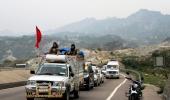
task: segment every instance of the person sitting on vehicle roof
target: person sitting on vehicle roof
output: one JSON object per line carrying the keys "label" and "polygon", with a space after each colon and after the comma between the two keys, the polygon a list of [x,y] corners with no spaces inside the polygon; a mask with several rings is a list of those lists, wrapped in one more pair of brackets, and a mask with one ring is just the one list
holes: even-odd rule
{"label": "person sitting on vehicle roof", "polygon": [[58,48],[58,44],[55,42],[53,42],[53,46],[50,48],[49,53],[52,54],[58,54],[59,49]]}
{"label": "person sitting on vehicle roof", "polygon": [[75,46],[75,44],[71,44],[71,47],[69,53],[68,51],[68,55],[77,55],[77,51],[78,51]]}

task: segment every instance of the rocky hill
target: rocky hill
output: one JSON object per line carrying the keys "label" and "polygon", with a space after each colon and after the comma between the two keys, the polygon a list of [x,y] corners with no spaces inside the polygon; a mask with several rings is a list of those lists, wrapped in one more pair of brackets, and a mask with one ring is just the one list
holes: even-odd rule
{"label": "rocky hill", "polygon": [[134,41],[137,43],[144,44],[151,44],[158,43],[161,41],[162,41],[168,37],[170,37],[170,15],[165,15],[157,11],[152,11],[144,9],[142,9],[137,12],[131,15],[126,18],[118,18],[112,17],[114,18],[109,18],[101,20],[97,20],[93,18],[87,18],[78,22],[77,22],[64,26],[53,31],[53,33],[58,34],[62,32],[69,32],[82,34],[91,35],[97,35],[110,34],[117,35],[124,39]]}
{"label": "rocky hill", "polygon": [[[60,48],[65,47],[70,47],[71,44],[74,43],[76,44],[77,48],[83,48],[94,49],[107,50],[111,50],[125,48],[132,47],[136,47],[136,45],[128,41],[123,40],[121,37],[113,35],[95,36],[84,36],[86,35],[80,36],[73,35],[67,36],[62,36],[64,35],[58,36],[54,35],[52,36],[43,36],[42,41],[40,45],[41,48],[40,49],[41,53],[46,53],[52,45],[52,44],[54,41],[58,41],[60,46]],[[5,60],[12,60],[28,59],[36,56],[36,53],[37,51],[34,46],[35,41],[35,37],[33,36],[23,36],[19,37],[0,37],[0,60],[1,62]]]}

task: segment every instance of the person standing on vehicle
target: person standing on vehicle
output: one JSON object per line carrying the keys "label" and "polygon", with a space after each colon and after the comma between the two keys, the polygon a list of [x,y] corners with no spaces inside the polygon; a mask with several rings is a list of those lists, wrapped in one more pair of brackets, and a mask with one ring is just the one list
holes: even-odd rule
{"label": "person standing on vehicle", "polygon": [[68,55],[77,55],[77,51],[78,51],[76,48],[75,44],[71,44],[71,47],[69,52]]}
{"label": "person standing on vehicle", "polygon": [[58,48],[58,44],[55,42],[53,42],[53,46],[50,48],[49,53],[52,54],[58,54],[59,49]]}

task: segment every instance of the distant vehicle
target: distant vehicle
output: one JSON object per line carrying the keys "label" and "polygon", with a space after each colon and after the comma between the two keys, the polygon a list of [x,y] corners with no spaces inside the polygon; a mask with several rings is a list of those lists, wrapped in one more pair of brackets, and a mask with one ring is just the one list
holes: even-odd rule
{"label": "distant vehicle", "polygon": [[25,68],[29,65],[25,64],[16,64],[15,67],[18,68]]}
{"label": "distant vehicle", "polygon": [[99,76],[97,66],[92,65],[92,68],[94,72],[94,86],[99,86],[100,84],[100,74]]}
{"label": "distant vehicle", "polygon": [[94,70],[93,72],[91,62],[85,62],[85,65],[83,69],[84,69],[84,88],[87,90],[92,89],[94,86]]}
{"label": "distant vehicle", "polygon": [[109,78],[115,78],[119,79],[119,66],[120,66],[118,61],[114,60],[115,61],[110,61],[107,63],[106,70],[106,76],[104,76],[108,79]]}
{"label": "distant vehicle", "polygon": [[70,96],[70,94],[73,94],[75,98],[78,98],[79,96],[79,86],[83,77],[82,74],[83,76],[82,69],[84,68],[80,68],[83,66],[79,66],[78,62],[75,57],[71,57],[64,55],[57,55],[47,54],[45,57],[45,59],[41,64],[36,72],[35,71],[31,71],[31,74],[35,74],[36,75],[34,75],[28,79],[27,84],[25,87],[27,100],[34,100],[34,98],[62,98],[65,100],[69,100]]}
{"label": "distant vehicle", "polygon": [[101,69],[97,68],[98,72],[97,74],[99,75],[100,79],[100,83],[104,83],[104,75],[102,73]]}
{"label": "distant vehicle", "polygon": [[106,69],[107,65],[104,65],[101,69],[102,74],[105,76],[106,74]]}

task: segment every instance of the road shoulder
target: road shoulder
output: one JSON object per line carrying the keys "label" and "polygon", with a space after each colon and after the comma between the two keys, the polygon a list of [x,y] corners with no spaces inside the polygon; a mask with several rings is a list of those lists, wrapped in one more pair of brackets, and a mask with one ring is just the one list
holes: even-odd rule
{"label": "road shoulder", "polygon": [[160,95],[156,93],[158,92],[156,91],[159,91],[159,88],[153,85],[147,84],[145,84],[145,89],[143,91],[143,100],[162,100]]}

